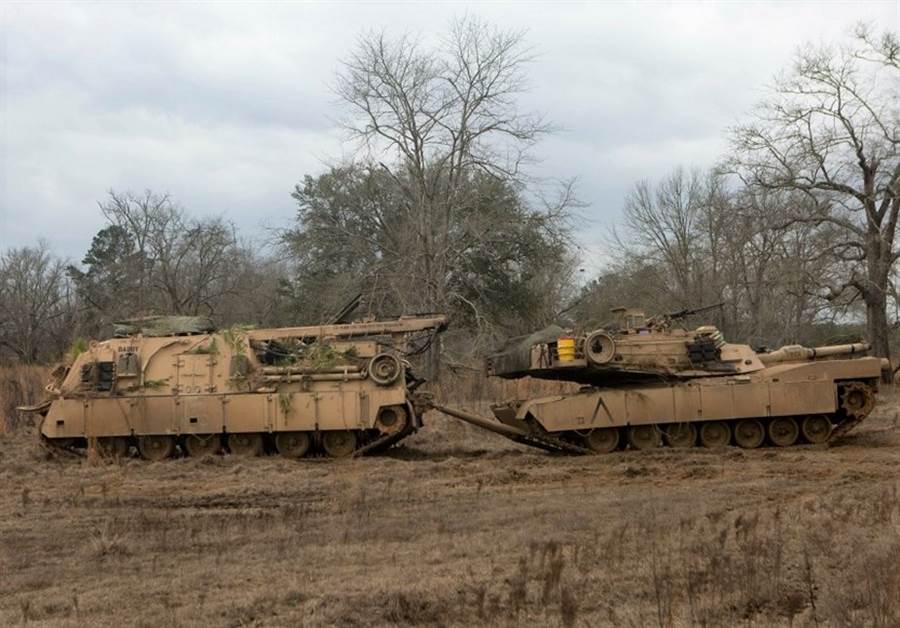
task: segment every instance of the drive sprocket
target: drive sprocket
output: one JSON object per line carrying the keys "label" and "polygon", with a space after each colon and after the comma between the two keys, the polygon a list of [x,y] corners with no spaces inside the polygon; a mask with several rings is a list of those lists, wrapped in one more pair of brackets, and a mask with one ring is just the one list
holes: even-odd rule
{"label": "drive sprocket", "polygon": [[871,387],[861,382],[850,382],[843,386],[840,393],[840,408],[850,417],[856,419],[863,419],[874,409],[875,401],[875,397],[874,392]]}

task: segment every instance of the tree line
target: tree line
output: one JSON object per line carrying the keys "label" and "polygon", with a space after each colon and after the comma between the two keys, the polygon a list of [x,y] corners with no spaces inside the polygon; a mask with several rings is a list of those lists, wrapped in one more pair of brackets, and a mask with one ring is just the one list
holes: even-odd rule
{"label": "tree line", "polygon": [[889,356],[892,334],[900,315],[896,278],[896,229],[900,205],[900,92],[900,44],[895,33],[876,34],[865,25],[858,25],[849,43],[801,47],[790,66],[777,76],[766,98],[759,102],[746,121],[728,130],[730,149],[708,173],[677,169],[658,183],[638,182],[625,199],[622,224],[609,246],[619,255],[588,288],[581,316],[599,315],[621,295],[652,310],[679,309],[700,303],[724,303],[713,315],[728,336],[761,345],[835,340],[851,321],[864,321],[864,334],[878,356]]}
{"label": "tree line", "polygon": [[382,33],[364,33],[337,72],[334,88],[342,103],[351,159],[295,183],[292,195],[298,207],[293,226],[265,244],[243,237],[222,218],[194,216],[166,193],[112,191],[97,204],[103,223],[79,264],[57,258],[45,244],[9,249],[0,256],[0,359],[39,363],[59,357],[75,339],[105,336],[115,320],[156,313],[212,316],[219,324],[286,325],[326,321],[355,295],[362,295],[362,315],[443,311],[454,319],[446,347],[460,362],[480,354],[499,340],[555,322],[586,327],[603,323],[613,305],[634,305],[657,313],[722,302],[709,316],[730,338],[759,345],[832,340],[860,320],[878,355],[889,356],[894,322],[898,320],[895,234],[900,205],[900,44],[895,34],[858,26],[844,43],[802,47],[745,121],[728,130],[729,150],[707,172],[677,165],[659,181],[637,181],[624,199],[622,218],[606,240],[607,261],[597,276],[585,283],[578,272],[583,260],[577,245],[580,203],[574,181],[546,181],[535,176],[535,146],[554,127],[541,115],[521,108],[532,57],[525,35],[467,18],[455,21],[438,44]]}

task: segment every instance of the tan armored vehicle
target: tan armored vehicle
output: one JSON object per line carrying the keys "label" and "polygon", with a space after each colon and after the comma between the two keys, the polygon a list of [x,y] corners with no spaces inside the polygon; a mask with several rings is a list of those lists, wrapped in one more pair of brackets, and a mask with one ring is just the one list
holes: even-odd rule
{"label": "tan armored vehicle", "polygon": [[504,378],[532,377],[583,383],[579,393],[513,401],[492,407],[496,420],[485,419],[455,408],[437,407],[444,412],[516,440],[547,449],[581,453],[606,453],[627,446],[643,450],[665,444],[675,447],[736,445],[753,449],[767,442],[777,446],[824,442],[851,429],[872,411],[884,361],[873,357],[863,357],[869,346],[862,343],[810,348],[795,345],[768,352],[756,352],[747,345],[727,343],[718,330],[710,325],[687,331],[676,323],[691,311],[647,319],[641,310],[614,309],[617,320],[604,328],[577,335],[555,326],[511,341],[487,361],[488,374]]}
{"label": "tan armored vehicle", "polygon": [[162,460],[181,450],[190,455],[214,454],[225,449],[235,454],[258,455],[268,448],[297,459],[319,450],[333,457],[356,455],[392,445],[420,426],[423,409],[415,389],[423,381],[415,378],[404,355],[416,349],[416,341],[427,343],[448,324],[445,316],[423,316],[387,321],[269,329],[232,329],[217,331],[195,318],[163,317],[133,321],[119,327],[115,338],[93,343],[67,366],[59,368],[48,388],[52,398],[30,410],[42,412],[41,435],[52,444],[81,447],[94,442],[103,453],[125,455],[133,445],[145,459]]}

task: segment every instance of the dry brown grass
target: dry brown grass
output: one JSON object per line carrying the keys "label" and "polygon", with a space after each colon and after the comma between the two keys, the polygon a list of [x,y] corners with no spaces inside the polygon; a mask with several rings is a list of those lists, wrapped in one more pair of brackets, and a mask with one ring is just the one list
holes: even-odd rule
{"label": "dry brown grass", "polygon": [[11,430],[31,421],[31,417],[16,410],[16,406],[29,405],[42,401],[44,394],[44,388],[51,369],[42,366],[16,365],[14,366],[0,366],[0,414],[0,431],[6,431]]}
{"label": "dry brown grass", "polygon": [[149,463],[133,460],[97,462],[74,456],[48,457],[28,427],[0,438],[0,625],[276,626],[317,625],[544,626],[677,626],[697,625],[896,626],[900,623],[900,438],[899,403],[892,401],[835,447],[758,450],[626,452],[595,458],[560,457],[529,450],[449,419],[431,416],[425,429],[387,456],[347,461],[244,460],[222,457]]}
{"label": "dry brown grass", "polygon": [[453,404],[462,401],[482,400],[501,401],[555,395],[567,392],[576,392],[580,386],[569,382],[558,382],[527,377],[515,380],[505,380],[498,378],[488,378],[480,371],[461,370],[447,373],[437,385],[429,385],[437,399],[444,403]]}

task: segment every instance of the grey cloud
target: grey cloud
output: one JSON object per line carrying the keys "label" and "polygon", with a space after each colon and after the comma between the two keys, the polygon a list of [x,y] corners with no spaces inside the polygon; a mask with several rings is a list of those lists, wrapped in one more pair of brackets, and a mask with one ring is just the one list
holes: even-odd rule
{"label": "grey cloud", "polygon": [[538,146],[536,174],[549,177],[579,176],[587,221],[581,232],[586,250],[597,253],[602,230],[618,216],[624,194],[636,179],[658,177],[677,164],[708,166],[724,150],[723,129],[741,116],[759,96],[761,88],[803,40],[836,39],[857,19],[873,19],[886,26],[897,26],[894,6],[873,2],[865,5],[735,4],[540,5],[276,4],[267,5],[99,4],[16,5],[2,13],[2,145],[0,149],[0,247],[31,243],[43,235],[61,253],[78,260],[102,222],[95,206],[109,188],[166,190],[195,213],[223,215],[249,234],[261,233],[261,225],[285,225],[295,213],[289,192],[303,174],[314,173],[349,150],[333,120],[340,115],[327,84],[360,30],[411,31],[433,42],[454,14],[468,13],[508,27],[526,29],[537,54],[531,73],[532,91],[522,99],[526,107],[544,112],[564,129]]}

